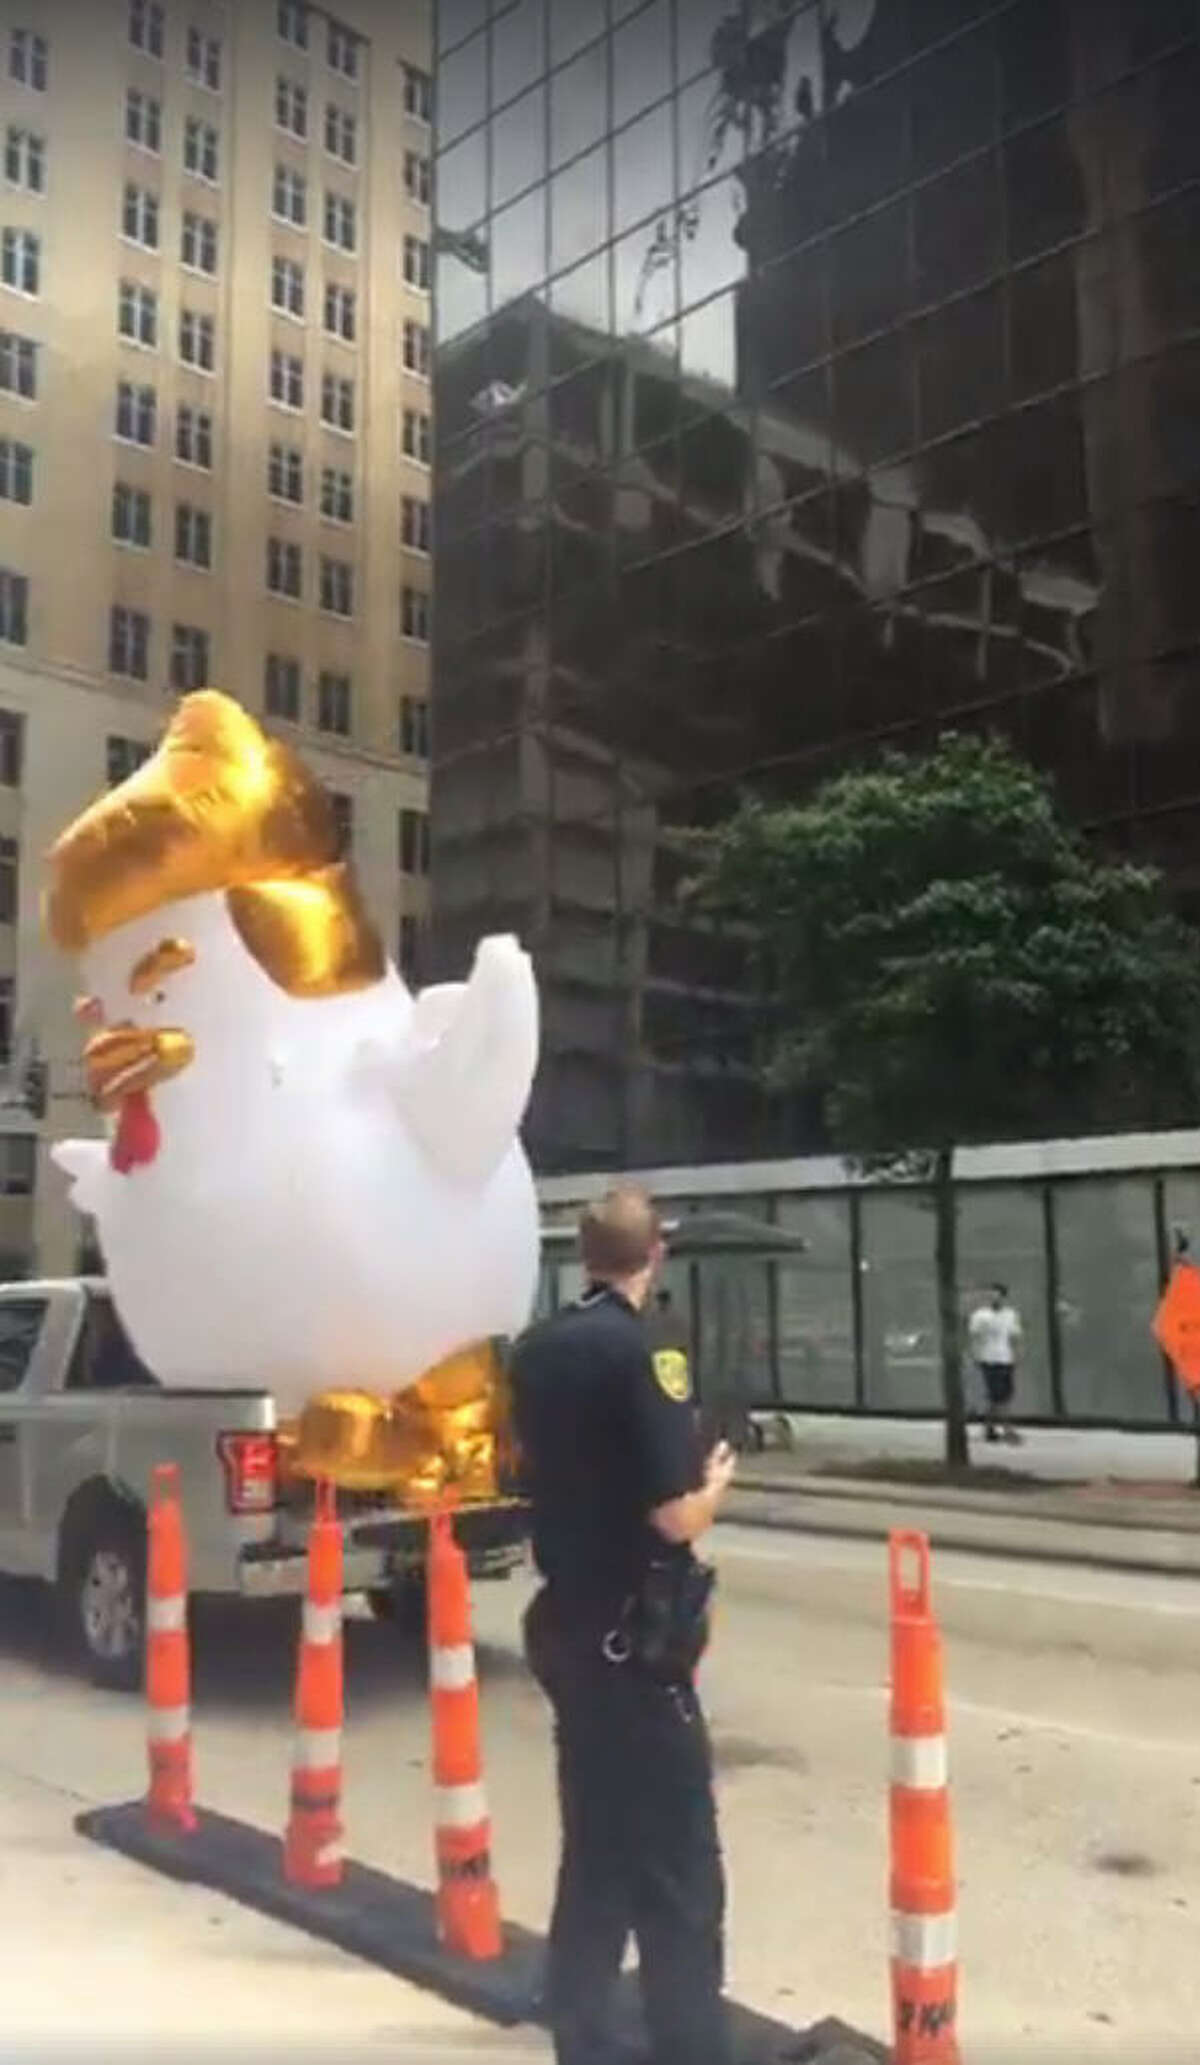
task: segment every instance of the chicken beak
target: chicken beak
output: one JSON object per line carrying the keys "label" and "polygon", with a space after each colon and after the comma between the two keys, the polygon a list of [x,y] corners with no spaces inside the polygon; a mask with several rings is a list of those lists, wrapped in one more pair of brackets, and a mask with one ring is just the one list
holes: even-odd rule
{"label": "chicken beak", "polygon": [[87,1042],[83,1057],[89,1095],[96,1106],[105,1111],[115,1109],[127,1096],[150,1090],[186,1069],[194,1058],[194,1043],[188,1034],[175,1028],[149,1029],[126,1024],[99,1032]]}

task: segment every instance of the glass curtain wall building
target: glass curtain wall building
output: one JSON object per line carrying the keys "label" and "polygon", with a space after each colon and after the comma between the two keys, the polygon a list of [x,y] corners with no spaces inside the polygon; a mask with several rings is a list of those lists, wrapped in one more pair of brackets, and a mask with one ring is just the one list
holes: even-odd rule
{"label": "glass curtain wall building", "polygon": [[1200,431],[1200,10],[1196,0],[747,0],[441,0],[437,22],[434,877],[435,956],[457,968],[483,930],[516,927],[537,956],[545,1004],[544,1062],[529,1137],[542,1169],[697,1162],[786,1152],[813,1144],[805,1111],[770,1107],[753,1080],[758,1009],[737,943],[700,926],[680,898],[688,828],[712,822],[746,786],[789,797],[886,741],[919,748],[949,725],[998,731],[1056,776],[1067,809],[1112,848],[1162,861],[1200,898]]}

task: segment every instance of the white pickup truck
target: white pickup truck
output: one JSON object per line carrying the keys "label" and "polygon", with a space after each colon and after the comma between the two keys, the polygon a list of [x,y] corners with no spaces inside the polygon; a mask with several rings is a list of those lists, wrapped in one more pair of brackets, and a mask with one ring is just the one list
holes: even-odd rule
{"label": "white pickup truck", "polygon": [[[155,1464],[178,1464],[193,1593],[261,1597],[302,1593],[313,1495],[304,1486],[282,1487],[277,1468],[275,1401],[268,1391],[165,1390],[137,1359],[102,1281],[82,1278],[0,1285],[0,1577],[34,1579],[56,1588],[67,1638],[98,1683],[130,1689],[140,1681],[144,1611],[146,1498]],[[398,1509],[377,1494],[338,1494],[344,1533],[345,1591],[366,1594],[379,1614],[415,1615],[421,1596],[427,1527],[420,1513]],[[455,1529],[477,1575],[505,1575],[523,1559],[528,1522],[520,1499],[506,1495],[486,1504],[463,1505]]]}

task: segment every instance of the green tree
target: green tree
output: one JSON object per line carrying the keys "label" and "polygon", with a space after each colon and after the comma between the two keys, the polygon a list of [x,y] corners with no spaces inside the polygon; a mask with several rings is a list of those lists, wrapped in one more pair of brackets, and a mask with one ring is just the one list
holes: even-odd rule
{"label": "green tree", "polygon": [[727,824],[701,837],[699,872],[688,893],[709,909],[749,929],[772,1008],[763,1066],[774,1082],[819,1092],[832,1145],[861,1164],[917,1167],[932,1187],[936,1224],[936,1272],[948,1463],[962,1467],[968,1460],[957,1276],[957,1214],[952,1172],[955,1147],[975,1141],[1193,1120],[1200,1079],[1200,940],[1168,907],[1160,877],[1150,868],[1101,862],[1059,816],[1050,784],[1001,742],[947,735],[927,757],[892,756],[832,780],[801,805],[779,808],[748,800]]}

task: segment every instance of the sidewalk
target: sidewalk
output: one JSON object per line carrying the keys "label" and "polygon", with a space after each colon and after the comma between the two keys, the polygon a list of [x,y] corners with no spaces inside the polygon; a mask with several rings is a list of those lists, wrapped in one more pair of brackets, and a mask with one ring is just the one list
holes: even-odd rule
{"label": "sidewalk", "polygon": [[900,1527],[921,1527],[938,1547],[1200,1576],[1200,1492],[1193,1487],[1197,1447],[1191,1435],[1134,1435],[1079,1429],[1029,1429],[1021,1447],[985,1445],[974,1429],[971,1438],[972,1463],[987,1473],[981,1484],[922,1482],[918,1473],[940,1462],[944,1435],[939,1423],[790,1416],[795,1447],[745,1457],[726,1511],[729,1519],[744,1524],[874,1539]]}

